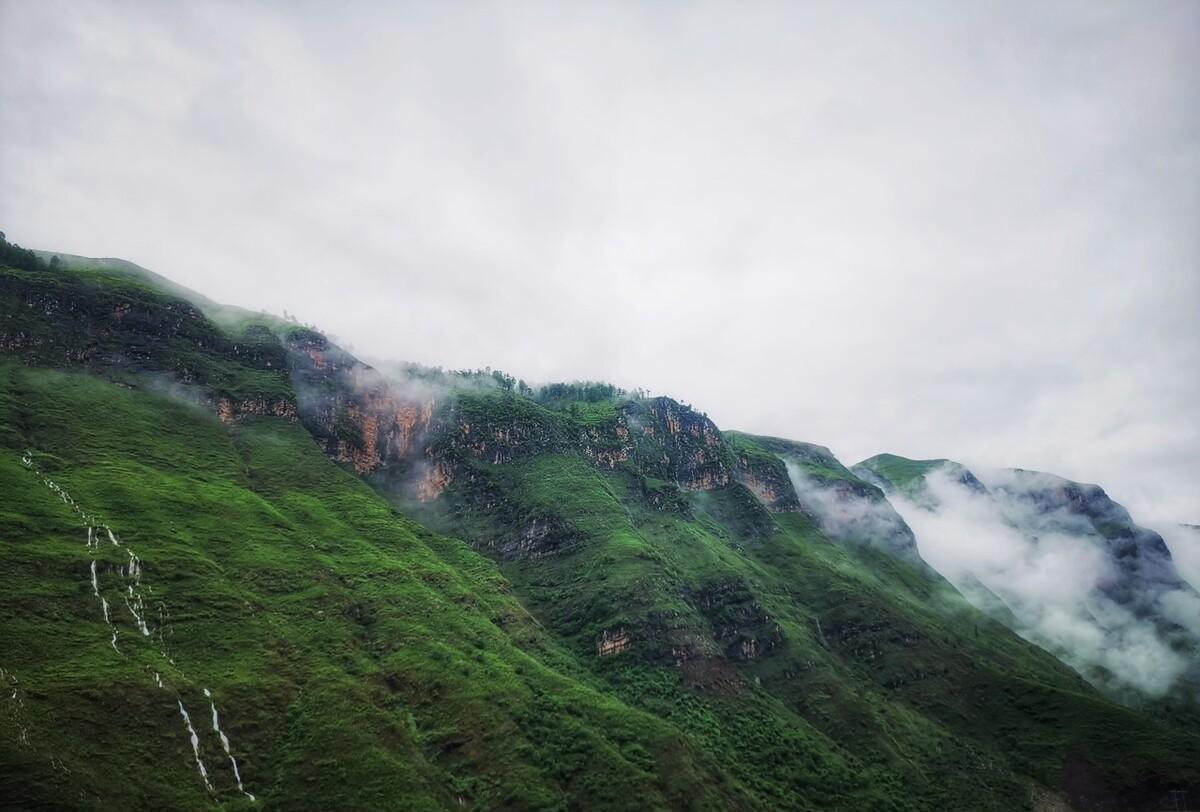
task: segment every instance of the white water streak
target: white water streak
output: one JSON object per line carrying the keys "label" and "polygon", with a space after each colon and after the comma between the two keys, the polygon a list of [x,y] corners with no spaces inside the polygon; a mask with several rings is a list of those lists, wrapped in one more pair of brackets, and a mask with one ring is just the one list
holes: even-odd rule
{"label": "white water streak", "polygon": [[[42,479],[45,485],[84,520],[87,533],[86,548],[99,551],[101,528],[113,546],[124,549],[128,554],[128,564],[116,568],[122,579],[130,581],[122,597],[143,637],[152,637],[146,619],[146,609],[143,597],[141,579],[143,572],[141,560],[131,549],[121,543],[111,527],[94,521],[94,516],[81,508],[67,492],[47,476],[41,474],[32,460],[32,451],[27,450],[22,458],[23,463]],[[210,691],[206,688],[203,693],[210,699],[213,729],[220,738],[223,748],[230,761],[239,791],[255,802],[255,796],[244,789],[237,762],[232,753],[229,739],[219,727],[219,716]],[[208,792],[214,791],[200,754],[199,737],[181,700],[177,696],[177,704],[188,733],[198,771]],[[100,600],[104,619],[111,632],[110,644],[116,653],[122,654],[117,645],[118,631],[113,623],[108,602],[100,592],[97,567],[97,561],[93,559],[90,566],[90,580],[94,596]],[[164,605],[159,602],[159,653],[182,675],[174,661],[163,648],[162,632],[165,625]],[[153,676],[156,685],[161,689],[166,687],[158,671]],[[19,739],[24,744],[28,743],[27,730],[22,725]],[[21,705],[16,689],[11,698]],[[0,679],[7,675],[0,668]],[[9,674],[11,679],[14,685],[17,679]]]}
{"label": "white water streak", "polygon": [[177,698],[177,703],[188,732],[198,770],[202,778],[207,789],[211,792],[213,788],[208,778],[208,774],[200,755],[199,744],[199,738],[192,724],[189,716],[181,701]]}
{"label": "white water streak", "polygon": [[245,790],[242,781],[236,760],[232,754],[229,740],[225,733],[220,729],[218,713],[209,688],[204,688],[204,695],[210,699],[210,705],[212,713],[212,723],[213,729],[219,737],[222,743],[224,750],[230,761],[235,778],[237,783],[238,789],[252,801],[256,800],[255,796]]}

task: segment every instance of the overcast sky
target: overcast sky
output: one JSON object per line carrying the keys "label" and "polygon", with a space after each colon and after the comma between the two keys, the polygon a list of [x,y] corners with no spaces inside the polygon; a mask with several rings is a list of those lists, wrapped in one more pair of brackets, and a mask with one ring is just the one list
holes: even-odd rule
{"label": "overcast sky", "polygon": [[532,381],[594,377],[675,396],[703,409],[722,426],[825,443],[848,463],[880,451],[1041,469],[1104,485],[1145,520],[1200,519],[1200,2],[876,3],[139,3],[0,0],[0,229],[25,246],[130,259],[224,302],[298,314],[367,354],[455,367],[495,366]]}

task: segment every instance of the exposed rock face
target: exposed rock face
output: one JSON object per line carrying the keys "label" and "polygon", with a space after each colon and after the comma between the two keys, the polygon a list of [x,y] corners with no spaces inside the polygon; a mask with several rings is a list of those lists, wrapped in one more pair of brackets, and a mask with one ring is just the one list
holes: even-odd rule
{"label": "exposed rock face", "polygon": [[625,463],[633,458],[636,448],[631,436],[625,414],[621,412],[613,424],[602,427],[592,427],[580,429],[575,439],[575,445],[597,467],[614,471],[621,463]]}
{"label": "exposed rock face", "polygon": [[459,460],[470,459],[494,465],[506,464],[545,453],[561,453],[570,447],[565,427],[559,416],[526,399],[513,394],[491,395],[460,394],[454,396],[437,420],[437,431],[430,444],[431,454],[451,467]]}
{"label": "exposed rock face", "polygon": [[418,500],[422,502],[430,502],[439,497],[451,480],[450,471],[440,462],[423,464],[415,480],[414,492]]}
{"label": "exposed rock face", "polygon": [[742,661],[751,660],[768,654],[775,650],[783,640],[782,630],[756,600],[748,585],[739,578],[727,578],[708,583],[688,593],[689,600],[711,624],[713,637],[727,659]]}
{"label": "exposed rock face", "polygon": [[578,540],[577,534],[569,524],[555,517],[533,518],[511,537],[492,541],[488,546],[498,551],[502,558],[513,558],[534,559],[557,553],[575,544]]}
{"label": "exposed rock face", "polygon": [[216,399],[215,406],[218,417],[223,423],[230,424],[235,423],[247,416],[253,415],[281,417],[290,420],[295,420],[297,416],[296,406],[292,401],[285,399],[248,398],[237,400],[225,397]]}
{"label": "exposed rock face", "polygon": [[744,447],[735,446],[736,479],[748,487],[770,512],[776,513],[801,511],[802,507],[783,462],[777,455],[754,453]]}
{"label": "exposed rock face", "polygon": [[[288,363],[293,385],[299,400],[299,415],[328,456],[364,475],[371,475],[386,465],[408,466],[420,448],[420,443],[432,420],[434,405],[433,399],[418,400],[406,398],[377,371],[329,342],[322,334],[307,330],[295,330],[287,337]],[[431,476],[418,488],[425,494],[439,492],[449,478],[447,470],[435,466]]]}
{"label": "exposed rock face", "polygon": [[707,417],[669,398],[660,397],[644,402],[635,402],[625,409],[626,420],[633,435],[636,447],[638,468],[642,474],[675,482],[686,490],[711,490],[726,486],[732,481],[733,459],[717,427]]}
{"label": "exposed rock face", "polygon": [[[515,394],[456,394],[436,418],[429,446],[430,458],[440,461],[452,481],[456,469],[467,460],[499,466],[547,453],[579,454],[604,471],[621,468],[689,490],[713,490],[731,483],[732,458],[715,425],[708,418],[668,398],[639,401],[631,400],[616,405],[609,419],[590,422],[579,421],[568,412],[554,412]],[[647,493],[665,509],[678,509],[680,504],[667,493]]]}
{"label": "exposed rock face", "polygon": [[600,638],[597,642],[597,656],[602,657],[613,655],[627,650],[631,644],[631,639],[629,634],[623,627],[612,630],[604,630]]}

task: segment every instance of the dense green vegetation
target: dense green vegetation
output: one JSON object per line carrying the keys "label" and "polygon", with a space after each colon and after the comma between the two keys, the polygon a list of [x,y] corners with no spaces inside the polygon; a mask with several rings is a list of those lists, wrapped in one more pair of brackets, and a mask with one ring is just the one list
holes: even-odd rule
{"label": "dense green vegetation", "polygon": [[[829,537],[803,511],[773,512],[740,480],[755,464],[785,484],[781,454],[821,477],[874,491],[818,446],[721,432],[699,413],[673,401],[586,382],[533,389],[504,375],[397,369],[438,392],[431,422],[366,478],[331,459],[302,403],[309,389],[337,400],[332,430],[337,448],[390,453],[360,394],[332,392],[344,379],[310,372],[357,363],[307,327],[215,305],[134,268],[69,259],[55,266],[0,268],[0,617],[0,679],[13,696],[0,707],[0,805],[16,808],[555,809],[1027,809],[1042,796],[1152,808],[1170,789],[1200,786],[1200,736],[1107,700],[1061,663],[974,609],[920,562]],[[417,501],[404,478],[435,463],[444,473],[435,500]],[[246,791],[242,793],[211,720],[209,689]],[[178,702],[188,710],[212,789],[201,779]],[[118,634],[114,646],[100,598],[105,598]],[[373,409],[401,408],[372,390]]]}
{"label": "dense green vegetation", "polygon": [[[100,808],[194,808],[210,803],[190,754],[176,695],[190,710],[219,799],[235,807],[243,802],[208,725],[203,687],[212,689],[248,790],[275,805],[291,808],[442,808],[459,795],[484,807],[616,806],[681,802],[725,805],[719,785],[708,779],[722,772],[665,723],[600,693],[570,674],[572,664],[509,593],[496,569],[460,542],[433,535],[398,515],[362,484],[327,461],[300,426],[270,417],[247,421],[230,431],[203,409],[151,392],[131,390],[84,375],[34,371],[7,365],[0,369],[4,433],[0,469],[4,493],[3,668],[18,677],[23,708],[0,721],[0,795],[26,807],[80,804]],[[140,639],[120,599],[124,551],[108,544],[89,551],[82,521],[19,460],[25,448],[34,449],[33,462],[137,552],[166,623]],[[120,655],[114,651],[87,573],[94,555],[119,631]],[[18,726],[28,729],[28,745],[20,744]],[[156,688],[155,670],[168,687]]]}
{"label": "dense green vegetation", "polygon": [[[824,538],[801,513],[776,515],[766,535],[749,535],[736,526],[754,506],[739,486],[683,497],[681,508],[662,510],[645,496],[652,485],[625,471],[602,472],[577,457],[558,455],[501,466],[482,465],[446,495],[441,527],[462,534],[499,558],[501,570],[537,617],[630,704],[664,716],[707,743],[763,806],[799,808],[830,803],[871,808],[1021,808],[1028,798],[1027,779],[1059,786],[1068,753],[1096,765],[1123,751],[1127,776],[1190,771],[1184,758],[1162,767],[1174,747],[1196,751],[1190,735],[1153,725],[1101,698],[1062,665],[966,605],[947,585],[918,568],[872,549],[840,547]],[[631,648],[608,658],[590,658],[604,630],[627,631]],[[513,528],[549,528],[525,548]],[[781,756],[781,752],[820,754],[819,762]],[[1143,730],[1132,747],[1126,732],[1131,724]]]}
{"label": "dense green vegetation", "polygon": [[8,267],[21,270],[34,271],[47,267],[33,251],[8,242],[4,233],[0,231],[0,267]]}

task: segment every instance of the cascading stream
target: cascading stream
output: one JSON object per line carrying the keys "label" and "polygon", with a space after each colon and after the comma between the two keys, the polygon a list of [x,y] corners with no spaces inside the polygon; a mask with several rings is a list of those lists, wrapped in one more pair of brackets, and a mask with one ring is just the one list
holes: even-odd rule
{"label": "cascading stream", "polygon": [[23,747],[29,746],[28,728],[25,723],[24,702],[20,692],[18,679],[10,670],[0,667],[0,688],[7,694],[12,690],[5,700],[9,714],[17,730],[16,739],[18,744]]}
{"label": "cascading stream", "polygon": [[[98,521],[75,501],[68,492],[39,470],[32,458],[32,451],[27,450],[22,458],[23,464],[42,480],[44,484],[81,518],[86,528],[85,548],[99,555],[102,532],[113,547],[122,549],[129,556],[126,563],[101,569],[96,558],[90,561],[89,578],[94,597],[100,602],[102,617],[110,633],[110,645],[118,655],[125,656],[117,644],[119,634],[109,603],[103,593],[102,572],[113,571],[121,580],[121,597],[132,618],[135,626],[180,677],[183,672],[166,652],[162,631],[166,624],[167,612],[159,601],[157,636],[156,641],[148,622],[142,582],[143,570],[142,561],[128,545],[123,543],[109,525]],[[218,712],[209,689],[205,688],[204,693],[210,702],[213,728],[230,763],[238,791],[255,801],[255,796],[244,788],[242,778],[227,735],[220,729]],[[207,790],[215,792],[200,752],[200,738],[181,699],[177,694],[177,706],[185,724],[198,771]],[[10,701],[19,709],[24,707],[16,687],[16,677],[0,668],[0,683],[6,690],[10,679],[13,687]],[[147,669],[159,690],[169,687],[159,672]],[[22,745],[28,745],[28,730],[20,724],[18,739]],[[62,771],[68,771],[59,761]],[[147,586],[145,591],[154,592]]]}
{"label": "cascading stream", "polygon": [[199,747],[199,738],[191,722],[190,717],[181,700],[177,699],[178,708],[183,719],[187,730],[189,734],[194,756],[199,773],[207,789],[212,792],[213,788],[209,780],[206,768],[201,758]]}
{"label": "cascading stream", "polygon": [[213,729],[219,737],[225,752],[230,761],[235,779],[239,790],[253,801],[256,800],[255,796],[244,789],[236,760],[232,753],[229,740],[225,733],[220,729],[218,712],[209,689],[205,687],[204,694],[209,699],[212,715],[212,723]]}

